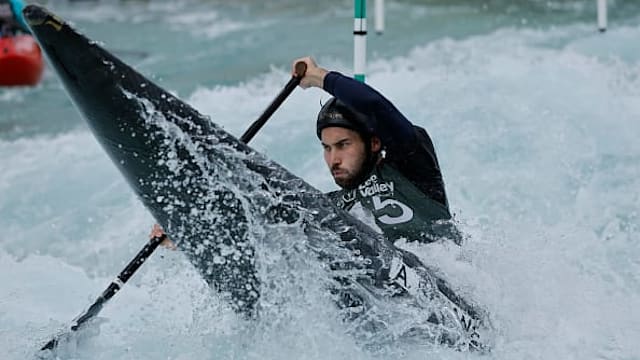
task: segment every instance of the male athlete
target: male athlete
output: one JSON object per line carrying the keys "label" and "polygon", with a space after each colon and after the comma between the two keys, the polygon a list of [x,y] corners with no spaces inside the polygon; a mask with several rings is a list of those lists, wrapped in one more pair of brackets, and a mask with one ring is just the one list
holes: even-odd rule
{"label": "male athlete", "polygon": [[[462,238],[452,221],[440,168],[431,139],[424,129],[414,125],[405,118],[388,99],[369,86],[344,75],[318,67],[311,57],[294,60],[293,65],[301,61],[307,64],[306,72],[300,83],[301,88],[319,87],[334,96],[322,106],[317,118],[316,133],[324,150],[324,158],[335,182],[342,189],[329,194],[338,205],[380,232],[392,242],[402,239],[406,241],[432,242],[440,240],[450,240],[460,245]],[[486,349],[479,339],[476,320],[459,310],[453,310],[462,327],[461,331],[446,328],[450,321],[432,314],[427,322],[414,324],[406,333],[409,339],[413,336],[443,343],[459,348]],[[364,302],[360,296],[341,289],[337,292],[341,295],[338,304],[341,308],[359,309]],[[396,285],[410,292],[407,279],[407,268],[403,265],[389,272],[390,286]],[[463,300],[451,293],[450,289],[444,287],[437,290],[449,301],[433,314],[442,314],[458,307]],[[414,278],[416,289],[420,280]]]}
{"label": "male athlete", "polygon": [[360,218],[373,217],[377,230],[393,241],[403,238],[410,241],[432,242],[446,237],[460,244],[462,238],[452,223],[442,175],[431,139],[424,129],[414,125],[401,114],[389,100],[368,85],[334,71],[330,72],[318,66],[311,57],[294,60],[294,65],[301,61],[306,63],[307,70],[300,83],[301,88],[319,87],[334,96],[323,105],[318,115],[316,131],[324,149],[324,158],[335,181],[343,189],[330,194],[340,206]]}

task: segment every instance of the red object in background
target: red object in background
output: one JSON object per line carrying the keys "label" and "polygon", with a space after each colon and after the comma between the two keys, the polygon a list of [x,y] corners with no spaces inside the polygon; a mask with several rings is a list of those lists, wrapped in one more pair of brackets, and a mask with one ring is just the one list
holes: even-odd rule
{"label": "red object in background", "polygon": [[37,43],[31,35],[19,35],[12,37],[4,37],[0,38],[0,86],[32,86],[37,84],[40,80],[44,67],[43,57],[40,49]]}

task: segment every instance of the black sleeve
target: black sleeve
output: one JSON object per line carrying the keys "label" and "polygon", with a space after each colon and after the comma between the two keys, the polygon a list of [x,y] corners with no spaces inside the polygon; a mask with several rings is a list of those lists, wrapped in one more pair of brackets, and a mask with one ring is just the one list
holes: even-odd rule
{"label": "black sleeve", "polygon": [[387,99],[373,88],[368,85],[336,72],[329,72],[324,79],[324,90],[354,109],[364,114],[371,123],[370,126],[381,140],[383,146],[389,155],[400,157],[414,151],[416,144],[416,137],[412,123]]}

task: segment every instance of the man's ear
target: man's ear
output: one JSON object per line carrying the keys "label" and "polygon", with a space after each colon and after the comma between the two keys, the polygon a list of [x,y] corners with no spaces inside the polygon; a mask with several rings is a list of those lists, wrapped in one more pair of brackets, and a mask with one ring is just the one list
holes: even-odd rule
{"label": "man's ear", "polygon": [[371,148],[372,152],[379,152],[381,149],[381,140],[376,136],[372,136],[371,139]]}

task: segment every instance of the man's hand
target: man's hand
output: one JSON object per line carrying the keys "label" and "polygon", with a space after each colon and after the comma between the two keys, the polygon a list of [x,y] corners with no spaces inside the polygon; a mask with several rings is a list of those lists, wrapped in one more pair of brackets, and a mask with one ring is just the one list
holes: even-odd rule
{"label": "man's hand", "polygon": [[306,72],[304,76],[301,80],[299,86],[305,89],[310,87],[314,87],[323,88],[324,78],[328,72],[325,68],[318,67],[314,60],[310,57],[305,57],[294,60],[292,67],[292,75],[295,76],[296,74],[295,67],[296,63],[300,62],[304,62],[307,66]]}
{"label": "man's hand", "polygon": [[[154,224],[154,225],[149,236],[151,238],[164,236],[165,234],[162,228],[159,224]],[[178,248],[177,247],[173,241],[171,241],[167,236],[165,239],[160,245],[168,249],[172,250],[176,250]]]}

